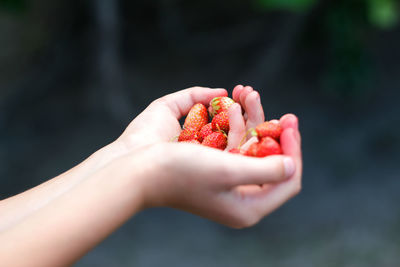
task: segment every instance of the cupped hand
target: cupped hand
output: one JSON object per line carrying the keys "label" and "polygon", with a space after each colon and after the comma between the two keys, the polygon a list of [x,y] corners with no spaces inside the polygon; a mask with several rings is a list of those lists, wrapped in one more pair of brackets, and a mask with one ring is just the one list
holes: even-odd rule
{"label": "cupped hand", "polygon": [[145,197],[144,203],[146,207],[159,207],[166,206],[183,210],[234,228],[249,227],[257,223],[264,217],[269,214],[299,192],[301,180],[301,160],[299,156],[299,145],[295,139],[293,130],[287,130],[284,139],[284,145],[286,152],[292,154],[273,156],[262,158],[255,158],[247,157],[197,145],[183,143],[179,144],[167,143],[153,146],[145,161],[154,164],[155,168],[142,184],[142,190]]}
{"label": "cupped hand", "polygon": [[214,97],[221,96],[227,96],[228,94],[225,89],[215,89],[200,87],[194,87],[170,94],[153,101],[144,111],[131,122],[119,139],[130,152],[136,148],[162,142],[168,142],[176,140],[181,130],[179,119],[187,115],[190,109],[197,103],[201,103],[207,106]]}
{"label": "cupped hand", "polygon": [[[184,210],[212,220],[231,227],[239,228],[251,226],[280,206],[300,191],[302,166],[300,142],[297,118],[293,115],[284,116],[281,120],[283,131],[281,138],[281,144],[284,155],[280,155],[263,158],[251,158],[193,144],[171,142],[172,138],[178,135],[181,129],[179,119],[187,114],[192,106],[197,103],[208,104],[211,99],[217,96],[226,96],[227,92],[223,89],[213,89],[197,87],[185,90],[166,96],[155,101],[131,123],[119,139],[128,149],[131,165],[142,170],[149,170],[143,179],[139,179],[145,207],[168,206]],[[253,127],[264,120],[261,106],[252,111],[250,105],[245,108],[248,117],[240,119],[249,126]],[[248,93],[243,102],[257,101],[257,97],[249,97],[256,94]],[[235,104],[230,110],[230,116],[235,114]]]}

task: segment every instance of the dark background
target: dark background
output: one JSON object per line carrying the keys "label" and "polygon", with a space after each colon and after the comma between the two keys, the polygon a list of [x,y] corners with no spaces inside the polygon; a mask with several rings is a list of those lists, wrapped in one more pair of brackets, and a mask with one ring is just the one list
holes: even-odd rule
{"label": "dark background", "polygon": [[303,140],[304,162],[304,180],[302,193],[250,230],[232,230],[195,216],[171,209],[153,209],[140,213],[81,260],[76,266],[327,266],[391,267],[400,265],[400,178],[398,165],[400,161],[400,91],[400,32],[398,2],[393,0],[286,0],[222,1],[144,0],[140,1],[94,0],[0,0],[0,198],[5,198],[37,185],[76,165],[96,150],[116,139],[130,121],[153,100],[168,93],[196,85],[231,89],[237,84],[253,85],[260,93],[268,120],[290,112],[298,114]]}

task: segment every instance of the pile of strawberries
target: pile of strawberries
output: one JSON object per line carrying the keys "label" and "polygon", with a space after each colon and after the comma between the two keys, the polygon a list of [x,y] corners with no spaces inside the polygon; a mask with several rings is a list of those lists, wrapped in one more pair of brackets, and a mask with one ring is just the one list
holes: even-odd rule
{"label": "pile of strawberries", "polygon": [[[182,131],[178,139],[179,142],[185,142],[194,143],[223,150],[227,147],[227,135],[229,131],[228,109],[234,102],[230,97],[217,97],[211,100],[208,112],[205,105],[199,103],[193,106],[186,117]],[[209,113],[212,119],[209,123]]]}
{"label": "pile of strawberries", "polygon": [[[184,122],[183,129],[178,138],[178,142],[183,142],[199,144],[221,150],[225,150],[227,146],[227,139],[229,131],[228,109],[235,101],[228,97],[216,97],[210,101],[208,111],[206,106],[200,103],[197,104],[192,107]],[[282,153],[279,141],[282,129],[278,120],[272,120],[260,124],[255,129],[251,129],[252,135],[257,137],[258,141],[250,145],[248,149],[244,150],[239,147],[230,150],[229,152],[254,157],[263,157]],[[211,118],[211,122],[209,122],[209,115]]]}

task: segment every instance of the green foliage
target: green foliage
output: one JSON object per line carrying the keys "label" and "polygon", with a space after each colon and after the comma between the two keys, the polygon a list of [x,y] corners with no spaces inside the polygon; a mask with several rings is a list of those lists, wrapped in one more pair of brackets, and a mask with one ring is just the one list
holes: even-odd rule
{"label": "green foliage", "polygon": [[316,3],[317,0],[258,0],[258,5],[263,8],[268,9],[278,9],[285,10],[298,11],[302,11],[306,10]]}
{"label": "green foliage", "polygon": [[394,26],[398,22],[399,16],[399,8],[398,3],[394,0],[368,0],[367,5],[368,3],[368,13],[369,21],[374,25],[381,28],[389,28]]}

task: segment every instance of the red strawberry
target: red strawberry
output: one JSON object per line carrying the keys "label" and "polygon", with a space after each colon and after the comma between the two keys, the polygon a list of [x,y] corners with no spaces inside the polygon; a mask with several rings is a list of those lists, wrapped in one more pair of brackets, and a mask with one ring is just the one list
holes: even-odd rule
{"label": "red strawberry", "polygon": [[255,129],[255,132],[252,134],[259,137],[259,139],[266,137],[270,137],[275,139],[279,141],[280,136],[282,132],[282,129],[279,122],[276,122],[275,120],[273,121],[267,121],[258,125]]}
{"label": "red strawberry", "polygon": [[261,139],[258,150],[258,156],[263,157],[271,155],[277,155],[282,154],[282,151],[280,146],[278,142],[274,139],[270,137],[265,137]]}
{"label": "red strawberry", "polygon": [[230,149],[229,152],[230,153],[237,154],[241,154],[241,150],[237,148],[232,148],[234,149]]}
{"label": "red strawberry", "polygon": [[261,139],[262,140],[257,143],[253,143],[249,148],[246,153],[247,156],[258,157],[266,157],[266,156],[282,154],[282,151],[280,146],[278,142],[274,139],[270,137],[266,137]]}
{"label": "red strawberry", "polygon": [[227,144],[227,138],[223,133],[219,132],[215,132],[209,135],[203,140],[202,145],[214,148],[223,150],[226,148]]}
{"label": "red strawberry", "polygon": [[213,133],[212,129],[212,125],[213,124],[209,123],[202,127],[202,128],[199,133],[199,140],[201,143],[204,139],[204,138]]}
{"label": "red strawberry", "polygon": [[226,133],[226,135],[229,131],[229,122],[228,113],[227,111],[219,113],[215,116],[214,117],[211,123],[212,123],[212,130],[215,131],[220,131],[220,130]]}
{"label": "red strawberry", "polygon": [[200,144],[198,145],[202,144],[198,141],[199,140],[194,139],[190,140],[182,141],[182,143],[187,143]]}
{"label": "red strawberry", "polygon": [[191,128],[186,128],[182,130],[178,138],[178,142],[186,141],[191,140],[198,140],[199,138],[199,132]]}
{"label": "red strawberry", "polygon": [[232,104],[236,102],[232,99],[228,97],[215,97],[210,101],[209,110],[210,116],[213,117],[218,114],[224,111],[227,111]]}
{"label": "red strawberry", "polygon": [[200,131],[201,128],[208,123],[208,116],[207,109],[203,104],[199,103],[192,107],[187,116],[184,123],[184,128],[192,128],[193,130]]}
{"label": "red strawberry", "polygon": [[250,145],[250,146],[244,154],[247,156],[256,157],[259,145],[259,142],[257,142]]}

